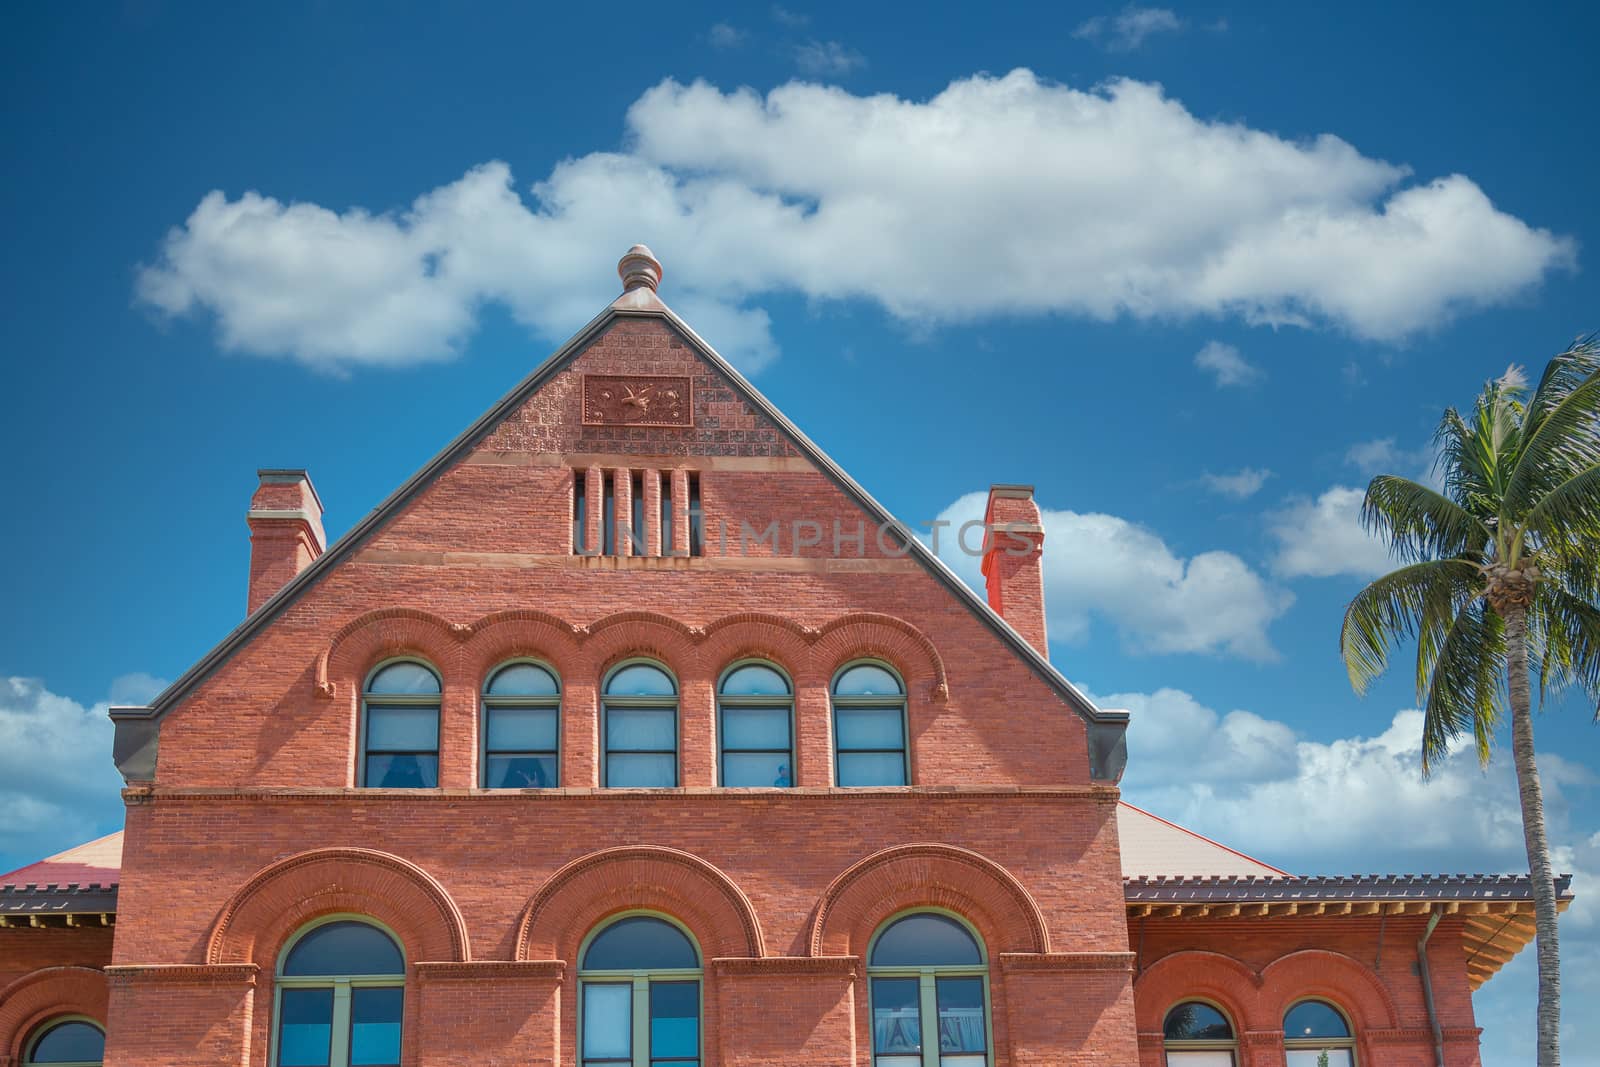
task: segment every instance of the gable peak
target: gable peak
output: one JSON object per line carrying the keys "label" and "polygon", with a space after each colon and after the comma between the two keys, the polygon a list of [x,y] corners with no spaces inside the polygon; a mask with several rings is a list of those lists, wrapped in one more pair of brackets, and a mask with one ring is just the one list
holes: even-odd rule
{"label": "gable peak", "polygon": [[647,288],[653,292],[657,290],[664,272],[661,264],[648,247],[642,244],[636,244],[627,251],[618,263],[618,273],[622,281],[625,293],[640,288]]}

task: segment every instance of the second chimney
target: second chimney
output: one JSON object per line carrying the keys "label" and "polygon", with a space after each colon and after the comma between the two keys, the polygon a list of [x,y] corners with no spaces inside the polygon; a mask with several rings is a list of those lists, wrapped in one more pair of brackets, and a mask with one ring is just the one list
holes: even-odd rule
{"label": "second chimney", "polygon": [[325,536],[322,524],[323,507],[306,471],[299,469],[262,469],[258,472],[259,484],[252,498],[247,520],[251,533],[251,554],[247,606],[247,614],[252,613],[322,554],[325,547]]}
{"label": "second chimney", "polygon": [[1044,529],[1031,485],[996,485],[991,488],[986,509],[982,568],[989,605],[1042,655],[1048,658],[1043,581],[1042,552]]}

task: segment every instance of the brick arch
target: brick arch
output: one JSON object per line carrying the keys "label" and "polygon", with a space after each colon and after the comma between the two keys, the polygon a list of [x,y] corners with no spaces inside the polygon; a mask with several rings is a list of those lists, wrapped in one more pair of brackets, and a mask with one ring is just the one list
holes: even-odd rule
{"label": "brick arch", "polygon": [[975,925],[985,940],[989,956],[1003,952],[1050,952],[1048,931],[1041,909],[1026,888],[1003,867],[973,851],[944,844],[922,843],[894,846],[868,856],[843,872],[827,887],[816,908],[809,937],[809,953],[813,956],[864,955],[871,936],[886,919],[898,912],[919,906],[937,906],[959,913]]}
{"label": "brick arch", "polygon": [[57,1016],[80,1015],[92,1019],[104,1028],[106,1022],[109,991],[106,975],[102,970],[78,966],[61,966],[40,969],[22,976],[0,990],[0,1062],[9,1055],[11,1062],[21,1062],[24,1044],[40,1025]]}
{"label": "brick arch", "polygon": [[1370,1030],[1396,1028],[1398,1016],[1390,993],[1374,972],[1365,964],[1345,954],[1326,949],[1306,949],[1287,954],[1267,965],[1261,973],[1265,998],[1276,1014],[1263,1028],[1280,1029],[1283,1015],[1293,1003],[1308,999],[1325,999],[1343,1010],[1361,1041]]}
{"label": "brick arch", "polygon": [[805,674],[812,658],[810,639],[816,634],[794,620],[763,613],[740,613],[720,618],[706,627],[699,654],[711,677],[715,680],[733,662],[743,659],[768,659],[782,667],[794,681]]}
{"label": "brick arch", "polygon": [[707,958],[765,956],[764,938],[754,908],[745,893],[720,869],[691,853],[660,846],[626,846],[602,850],[576,859],[555,872],[529,901],[520,920],[516,942],[516,960],[561,959],[574,962],[583,937],[607,916],[626,909],[658,910],[679,920],[694,934]]}
{"label": "brick arch", "polygon": [[696,643],[701,633],[670,616],[650,611],[627,611],[606,616],[587,627],[583,643],[586,660],[594,667],[596,685],[614,663],[635,656],[658,659],[669,667],[681,684],[685,678],[697,676],[699,664]]}
{"label": "brick arch", "polygon": [[519,609],[493,613],[477,620],[468,627],[470,634],[461,653],[463,676],[472,678],[480,690],[490,670],[508,659],[527,657],[546,661],[558,671],[564,690],[567,676],[579,670],[579,630],[555,616],[537,610]]}
{"label": "brick arch", "polygon": [[905,678],[908,687],[923,685],[928,687],[927,694],[940,701],[948,697],[948,683],[944,663],[932,641],[913,625],[893,616],[872,612],[855,612],[833,619],[821,628],[815,641],[814,654],[830,676],[848,661],[861,658],[880,658],[896,666]]}
{"label": "brick arch", "polygon": [[221,911],[209,938],[206,954],[207,964],[255,963],[270,974],[284,943],[306,923],[325,915],[344,912],[370,916],[396,931],[409,961],[465,962],[472,957],[464,919],[449,893],[426,871],[402,858],[374,850],[355,848],[326,848],[300,853],[267,866],[236,892]]}
{"label": "brick arch", "polygon": [[441,673],[441,682],[447,686],[463,642],[470,635],[470,628],[455,625],[432,613],[404,607],[394,607],[367,612],[342,627],[317,657],[315,677],[319,692],[332,697],[341,684],[350,686],[352,696],[357,696],[368,672],[378,661],[395,656],[409,654],[428,661]]}
{"label": "brick arch", "polygon": [[1278,1024],[1261,1005],[1261,977],[1244,963],[1230,956],[1204,950],[1183,950],[1163,957],[1144,969],[1134,980],[1135,1011],[1138,1031],[1142,1033],[1163,1033],[1166,1013],[1179,1002],[1196,999],[1214,1002],[1228,1014],[1239,1040],[1247,1030],[1271,1029]]}

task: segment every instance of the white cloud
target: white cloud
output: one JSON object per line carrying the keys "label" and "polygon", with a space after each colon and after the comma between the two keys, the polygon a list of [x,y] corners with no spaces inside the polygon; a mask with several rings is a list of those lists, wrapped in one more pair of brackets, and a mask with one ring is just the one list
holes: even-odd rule
{"label": "white cloud", "polygon": [[796,47],[794,54],[797,66],[807,74],[820,77],[838,77],[865,66],[867,61],[860,53],[836,41],[810,41]]}
{"label": "white cloud", "polygon": [[1140,48],[1148,37],[1158,33],[1180,31],[1185,23],[1172,10],[1163,8],[1146,8],[1130,5],[1117,14],[1096,16],[1082,22],[1073,33],[1074,37],[1098,42],[1110,51],[1131,51]]}
{"label": "white cloud", "polygon": [[747,31],[737,28],[726,22],[719,22],[712,25],[707,35],[710,44],[714,47],[724,49],[731,49],[741,47],[748,39],[749,35]]}
{"label": "white cloud", "polygon": [[809,15],[790,9],[775,3],[770,9],[773,20],[781,26],[791,29],[803,28],[809,25],[811,20]]}
{"label": "white cloud", "polygon": [[[1210,551],[1187,558],[1176,555],[1157,534],[1112,515],[1042,510],[1045,535],[1045,596],[1049,635],[1053,640],[1069,642],[1085,639],[1096,617],[1115,626],[1129,651],[1149,653],[1218,653],[1258,660],[1277,658],[1266,629],[1294,601],[1291,594],[1269,583],[1232,552]],[[938,516],[944,526],[937,547],[944,560],[982,596],[984,586],[978,558],[959,545],[958,533],[966,522],[982,522],[988,494],[976,491],[959,498]],[[982,535],[968,534],[966,547],[976,549]]]}
{"label": "white cloud", "polygon": [[875,301],[897,317],[927,327],[1012,314],[1066,313],[1099,319],[1237,316],[1249,322],[1327,325],[1375,340],[1397,340],[1470,307],[1504,301],[1575,261],[1573,243],[1500,212],[1465,176],[1408,185],[1406,169],[1366,157],[1333,135],[1293,141],[1237,124],[1197,118],[1154,85],[1124,79],[1082,92],[1018,70],[1003,77],[971,76],[924,102],[794,82],[762,95],[664,80],[629,108],[624,151],[563,160],[523,198],[504,163],[488,163],[388,214],[212,192],[168,238],[138,279],[138,299],[165,314],[213,314],[223,347],[336,369],[450,358],[470,335],[482,306],[499,302],[537,335],[561,340],[615,294],[614,257],[643,239],[664,259],[668,302],[714,303],[742,326],[746,345],[727,354],[752,370],[776,355],[776,345],[752,302],[770,293]]}
{"label": "white cloud", "polygon": [[1244,359],[1235,346],[1216,341],[1210,341],[1198,351],[1194,359],[1195,366],[1212,374],[1217,387],[1241,387],[1256,384],[1265,377],[1264,372]]}
{"label": "white cloud", "polygon": [[1241,500],[1252,496],[1261,490],[1273,473],[1268,469],[1245,467],[1231,474],[1218,474],[1206,473],[1201,476],[1201,484],[1211,492]]}
{"label": "white cloud", "polygon": [[1405,448],[1398,445],[1394,436],[1356,443],[1348,449],[1344,458],[1346,463],[1367,478],[1380,474],[1392,474],[1426,482],[1431,481],[1436,453],[1431,445],[1425,444],[1416,448]]}
{"label": "white cloud", "polygon": [[1283,577],[1331,577],[1339,574],[1371,579],[1396,567],[1383,541],[1365,529],[1360,522],[1360,508],[1365,495],[1364,489],[1334,486],[1314,499],[1293,498],[1282,508],[1267,515],[1267,532],[1279,545],[1272,564],[1274,572]]}
{"label": "white cloud", "polygon": [[[0,677],[0,809],[7,814],[0,826],[0,874],[115,830],[122,823],[121,781],[112,762],[112,725],[106,714],[109,701],[88,707],[47,690],[34,678]],[[111,692],[115,701],[143,702],[165,686],[165,682],[138,673],[115,680]]]}

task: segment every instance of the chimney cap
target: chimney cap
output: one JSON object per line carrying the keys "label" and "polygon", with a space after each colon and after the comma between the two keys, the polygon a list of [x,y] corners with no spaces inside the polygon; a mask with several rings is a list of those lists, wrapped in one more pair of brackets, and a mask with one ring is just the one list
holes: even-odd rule
{"label": "chimney cap", "polygon": [[319,510],[325,509],[306,468],[258,468],[257,473],[260,484],[295,484],[304,483]]}
{"label": "chimney cap", "polygon": [[622,257],[618,264],[618,273],[623,283],[625,292],[642,287],[655,291],[658,287],[664,272],[661,264],[648,247],[642,244],[636,244]]}

